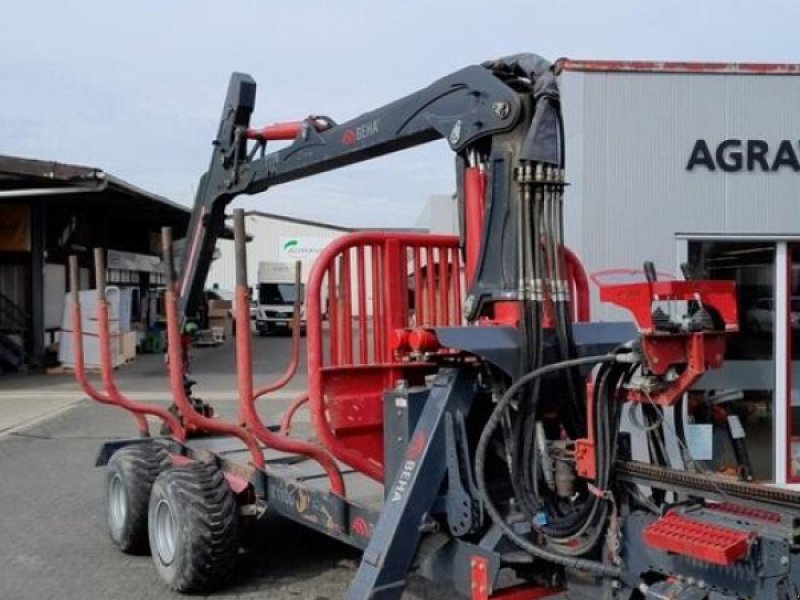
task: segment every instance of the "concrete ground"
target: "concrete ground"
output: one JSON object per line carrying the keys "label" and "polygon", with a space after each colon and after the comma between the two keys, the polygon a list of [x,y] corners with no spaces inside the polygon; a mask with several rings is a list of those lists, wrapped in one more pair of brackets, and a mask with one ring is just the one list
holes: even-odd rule
{"label": "concrete ground", "polygon": [[[93,467],[96,451],[101,441],[135,434],[132,419],[122,412],[84,399],[71,376],[35,376],[0,378],[0,414],[6,415],[0,431],[0,598],[12,600],[143,600],[181,597],[168,591],[156,574],[149,557],[128,557],[115,550],[105,532],[103,501],[103,471]],[[342,598],[358,564],[359,554],[348,547],[275,516],[268,516],[260,527],[252,548],[242,554],[237,574],[230,586],[213,594],[213,598],[332,600]],[[233,343],[214,349],[195,349],[194,367],[198,396],[214,401],[215,406],[222,414],[234,414]],[[135,397],[164,403],[168,401],[163,361],[159,356],[140,356],[135,363],[117,369],[119,388]],[[290,338],[254,338],[256,375],[269,379],[281,372],[289,354]],[[454,598],[453,594],[414,578],[403,600]],[[259,405],[266,420],[273,420],[300,385],[295,385],[273,401],[265,399]],[[305,413],[298,413],[298,425],[307,420]]]}

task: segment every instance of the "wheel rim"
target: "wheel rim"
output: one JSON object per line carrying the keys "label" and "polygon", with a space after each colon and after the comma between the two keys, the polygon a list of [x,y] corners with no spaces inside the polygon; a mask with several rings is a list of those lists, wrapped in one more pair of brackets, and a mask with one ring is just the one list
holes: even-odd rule
{"label": "wheel rim", "polygon": [[163,564],[168,565],[172,562],[175,552],[175,544],[176,532],[175,521],[169,504],[164,500],[160,500],[156,508],[154,521],[156,550],[160,559]]}
{"label": "wheel rim", "polygon": [[115,473],[111,479],[109,486],[109,514],[112,528],[118,530],[123,528],[127,514],[127,497],[124,484],[120,475]]}

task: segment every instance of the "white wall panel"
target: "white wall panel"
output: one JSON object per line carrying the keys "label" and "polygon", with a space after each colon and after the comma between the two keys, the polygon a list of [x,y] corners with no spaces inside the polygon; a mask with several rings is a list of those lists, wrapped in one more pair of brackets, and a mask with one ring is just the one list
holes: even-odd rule
{"label": "white wall panel", "polygon": [[[800,148],[800,76],[724,74],[583,72],[567,71],[561,76],[566,128],[568,180],[572,183],[566,194],[567,242],[578,252],[589,272],[616,267],[639,267],[645,259],[653,260],[661,271],[672,271],[676,261],[675,233],[754,234],[787,234],[800,232],[800,174],[786,167],[777,172],[710,172],[702,167],[687,172],[686,166],[696,139],[706,139],[713,153],[718,143],[729,138],[767,140],[772,158],[781,140],[792,140],[796,151]],[[600,319],[622,318],[623,313],[594,304],[594,314]]]}
{"label": "white wall panel", "polygon": [[[283,221],[271,218],[248,216],[246,220],[246,231],[252,239],[247,246],[248,277],[252,286],[256,283],[259,261],[281,261],[280,240],[288,236],[316,238],[328,238],[332,240],[344,234],[342,231],[321,227]],[[217,282],[222,290],[233,290],[235,286],[234,246],[232,241],[220,240],[217,247],[222,255],[212,263],[206,282],[207,288]],[[314,260],[305,260],[303,264],[303,281],[307,278]]]}

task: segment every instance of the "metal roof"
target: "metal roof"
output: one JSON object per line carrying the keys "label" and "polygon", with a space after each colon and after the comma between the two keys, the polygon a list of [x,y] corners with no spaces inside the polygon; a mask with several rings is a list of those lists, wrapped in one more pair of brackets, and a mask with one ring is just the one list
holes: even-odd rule
{"label": "metal roof", "polygon": [[[145,205],[151,210],[159,210],[163,214],[169,214],[175,226],[179,221],[182,229],[186,229],[191,212],[190,208],[138,187],[95,167],[0,155],[0,200],[19,201],[28,197],[51,198],[55,201],[63,201],[75,195],[75,200],[84,203],[106,203],[124,199]],[[354,227],[260,211],[247,211],[249,215],[266,217],[281,221],[314,226],[344,232],[349,232],[384,228]],[[425,231],[418,228],[388,228],[394,231]],[[227,226],[221,238],[232,239],[232,231]]]}
{"label": "metal roof", "polygon": [[742,74],[765,75],[800,75],[800,64],[792,63],[747,63],[711,62],[648,61],[600,60],[574,60],[566,58],[556,60],[557,71],[608,72],[674,73],[697,74]]}
{"label": "metal roof", "polygon": [[0,155],[0,198],[20,198],[28,196],[55,196],[76,193],[94,193],[106,191],[120,193],[176,211],[190,215],[191,211],[188,207],[133,185],[98,168],[86,166],[24,158],[4,155]]}

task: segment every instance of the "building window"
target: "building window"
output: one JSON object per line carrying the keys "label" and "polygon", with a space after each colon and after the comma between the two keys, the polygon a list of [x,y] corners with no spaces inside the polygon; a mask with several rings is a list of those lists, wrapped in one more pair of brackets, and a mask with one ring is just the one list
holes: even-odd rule
{"label": "building window", "polygon": [[[690,241],[688,247],[689,263],[695,276],[704,279],[731,280],[736,282],[740,332],[729,337],[725,363],[722,369],[706,374],[693,393],[693,405],[709,419],[717,419],[714,431],[712,467],[716,470],[730,473],[731,468],[737,468],[741,445],[737,448],[725,419],[720,419],[720,410],[736,416],[743,427],[746,438],[746,446],[753,478],[762,481],[775,481],[774,451],[775,377],[776,344],[775,337],[775,308],[775,244],[758,242],[714,241]],[[736,398],[720,407],[714,400],[714,396]]]}

